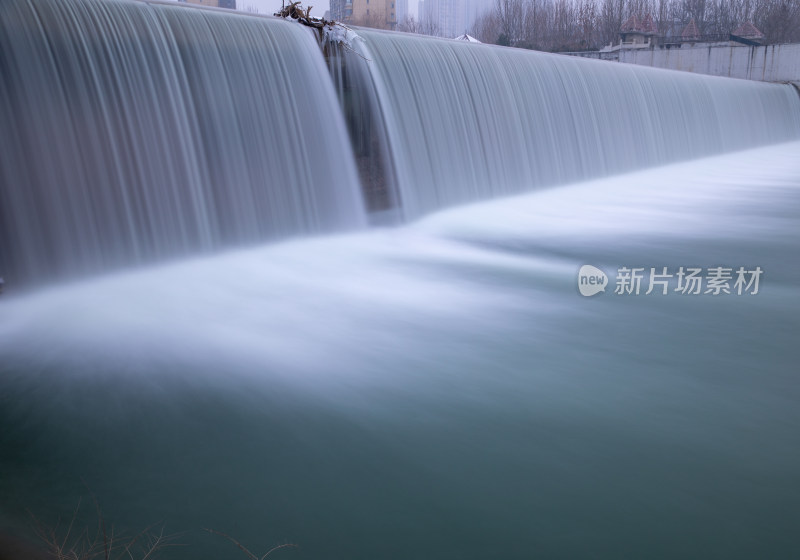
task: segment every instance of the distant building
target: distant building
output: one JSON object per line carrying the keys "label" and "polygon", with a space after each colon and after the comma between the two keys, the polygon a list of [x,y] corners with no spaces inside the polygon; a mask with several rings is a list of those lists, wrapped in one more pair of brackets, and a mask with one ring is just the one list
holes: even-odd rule
{"label": "distant building", "polygon": [[471,43],[475,43],[479,44],[482,42],[477,39],[471,36],[466,33],[464,33],[464,34],[457,37],[453,40]]}
{"label": "distant building", "polygon": [[180,2],[197,5],[212,7],[216,7],[230,9],[236,9],[236,0],[177,0]]}
{"label": "distant building", "polygon": [[382,29],[394,30],[398,22],[396,0],[330,0],[330,13],[333,20],[350,24]]}
{"label": "distant building", "polygon": [[732,41],[754,46],[762,45],[764,43],[765,35],[750,22],[745,22],[731,33],[730,40]]}
{"label": "distant building", "polygon": [[440,36],[448,38],[454,38],[465,33],[472,26],[480,9],[478,0],[426,0],[419,2],[419,19],[431,22],[435,25]]}
{"label": "distant building", "polygon": [[396,10],[395,14],[396,16],[396,20],[398,23],[403,21],[409,16],[408,9],[408,0],[397,0],[396,5]]}
{"label": "distant building", "polygon": [[700,40],[701,36],[693,17],[684,29],[681,34],[682,41],[687,42],[695,42]]}
{"label": "distant building", "polygon": [[343,22],[348,21],[348,19],[352,14],[352,0],[330,0],[330,18],[335,21]]}
{"label": "distant building", "polygon": [[694,19],[687,23],[678,19],[662,21],[656,26],[650,17],[639,18],[631,16],[620,28],[619,43],[610,45],[598,51],[572,52],[561,53],[567,55],[728,77],[773,82],[791,82],[800,84],[797,62],[800,58],[800,43],[764,46],[765,35],[750,22],[743,23],[728,34],[702,34]]}
{"label": "distant building", "polygon": [[432,0],[438,11],[437,19],[440,35],[444,37],[452,38],[465,31],[464,24],[463,2],[460,0]]}
{"label": "distant building", "polygon": [[636,15],[632,15],[629,19],[625,21],[621,27],[620,34],[620,41],[622,45],[651,45],[653,37],[657,35],[657,30],[650,15],[640,20]]}
{"label": "distant building", "polygon": [[669,49],[695,45],[701,43],[706,46],[724,46],[730,44],[744,44],[757,46],[763,44],[764,35],[751,23],[744,23],[728,35],[702,35],[693,17],[686,25],[679,21],[661,23],[661,30],[656,26],[652,17],[648,14],[642,18],[632,15],[621,26],[619,36],[619,43],[609,45],[600,50],[596,56],[586,53],[589,57],[607,59],[616,59],[616,54],[621,50]]}

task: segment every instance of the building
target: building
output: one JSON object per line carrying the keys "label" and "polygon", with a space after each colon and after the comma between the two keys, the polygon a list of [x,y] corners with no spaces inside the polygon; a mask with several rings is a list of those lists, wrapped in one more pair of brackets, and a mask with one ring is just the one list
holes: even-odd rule
{"label": "building", "polygon": [[770,82],[794,83],[800,92],[800,67],[797,63],[800,58],[800,43],[764,45],[765,35],[750,22],[743,23],[730,33],[713,35],[702,34],[693,19],[687,24],[678,20],[662,22],[657,29],[648,18],[641,19],[630,17],[621,27],[619,44],[610,45],[599,51],[571,52],[561,53],[567,55],[711,75]]}
{"label": "building", "polygon": [[396,5],[397,9],[396,10],[396,20],[398,23],[403,21],[409,17],[408,6],[408,0],[397,0]]}
{"label": "building", "polygon": [[600,50],[596,56],[586,53],[589,57],[605,59],[616,59],[619,51],[656,49],[670,49],[685,48],[699,44],[707,46],[721,46],[743,44],[754,46],[763,44],[764,35],[750,22],[744,23],[728,35],[708,35],[702,34],[693,18],[685,25],[678,21],[661,23],[661,30],[655,24],[651,16],[647,15],[642,18],[632,15],[621,26],[618,43],[609,45]]}
{"label": "building", "polygon": [[657,35],[657,30],[652,18],[649,14],[640,20],[636,15],[632,15],[621,27],[620,32],[620,43],[623,45],[651,45],[655,36]]}
{"label": "building", "polygon": [[345,22],[348,17],[352,15],[352,1],[340,0],[330,0],[330,18],[334,21]]}
{"label": "building", "polygon": [[764,44],[765,36],[761,31],[754,26],[752,22],[745,22],[732,32],[730,38],[731,42],[737,42],[752,46],[758,46]]}
{"label": "building", "polygon": [[698,29],[694,18],[692,18],[689,23],[684,29],[681,34],[681,38],[683,42],[696,42],[701,39],[701,35]]}
{"label": "building", "polygon": [[335,21],[368,27],[393,30],[398,25],[396,0],[331,0],[330,7],[331,18]]}
{"label": "building", "polygon": [[419,3],[419,20],[431,22],[435,27],[438,35],[448,38],[454,38],[467,32],[474,22],[482,6],[478,0],[426,0]]}
{"label": "building", "polygon": [[216,7],[230,9],[236,9],[236,0],[178,0],[178,2],[197,5],[212,7]]}

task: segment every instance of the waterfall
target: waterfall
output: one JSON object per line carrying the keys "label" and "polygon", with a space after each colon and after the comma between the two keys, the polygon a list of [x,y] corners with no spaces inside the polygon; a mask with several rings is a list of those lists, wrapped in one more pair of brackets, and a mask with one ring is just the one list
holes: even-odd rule
{"label": "waterfall", "polygon": [[356,170],[333,88],[312,32],[295,24],[229,12],[191,9],[176,5],[114,0],[23,0],[0,3],[0,273],[9,285],[39,282],[299,234],[356,228],[366,223]]}
{"label": "waterfall", "polygon": [[325,46],[328,68],[312,30],[271,18],[138,0],[20,0],[0,4],[0,274],[9,285],[32,284],[304,234],[359,228],[366,223],[365,208],[373,213],[389,209],[406,221],[449,206],[796,138],[800,135],[800,98],[791,86],[711,77],[366,29],[350,47]]}
{"label": "waterfall", "polygon": [[[271,18],[137,0],[0,0],[0,275],[7,283],[0,299],[0,559],[31,560],[60,548],[62,557],[197,559],[460,560],[551,558],[797,558],[800,517],[800,400],[798,327],[800,314],[800,98],[792,87],[699,76],[480,45],[361,30],[362,41],[320,48],[311,30]],[[584,298],[580,270],[588,264],[607,277],[606,290]],[[599,179],[469,205],[465,203],[604,175]],[[410,222],[382,230],[364,225],[398,216]],[[744,270],[759,281],[736,293]],[[165,543],[157,557],[141,549]]]}
{"label": "waterfall", "polygon": [[412,218],[453,205],[642,168],[795,139],[800,136],[800,99],[791,86],[727,79],[485,45],[369,30],[358,30],[363,42],[356,43],[361,56],[348,56],[348,66],[360,64],[371,79],[385,124],[398,193],[405,218]]}

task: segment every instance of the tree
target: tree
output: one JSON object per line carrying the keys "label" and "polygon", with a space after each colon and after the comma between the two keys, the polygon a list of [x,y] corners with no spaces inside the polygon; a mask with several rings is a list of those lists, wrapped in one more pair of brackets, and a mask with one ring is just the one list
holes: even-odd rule
{"label": "tree", "polygon": [[678,35],[693,17],[701,34],[726,36],[743,23],[752,22],[763,32],[767,43],[800,42],[800,0],[494,0],[492,8],[477,18],[470,33],[484,42],[548,51],[579,50],[590,50],[617,43],[622,24],[634,14],[640,21],[649,16],[653,18],[657,33],[661,35]]}

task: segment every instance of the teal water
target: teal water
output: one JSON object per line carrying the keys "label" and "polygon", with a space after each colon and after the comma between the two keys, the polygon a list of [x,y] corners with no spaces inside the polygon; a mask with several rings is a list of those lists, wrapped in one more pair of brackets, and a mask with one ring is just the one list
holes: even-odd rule
{"label": "teal water", "polygon": [[[205,526],[228,533],[258,553],[289,540],[301,548],[278,551],[269,558],[717,558],[792,557],[797,550],[800,456],[797,368],[800,178],[800,144],[793,142],[457,208],[402,227],[263,246],[76,282],[20,296],[8,291],[0,297],[0,519],[7,533],[30,534],[26,508],[51,521],[69,516],[88,486],[117,527],[132,530],[161,521],[188,546],[166,550],[162,558],[243,558],[233,545],[202,531]],[[612,275],[621,266],[760,266],[764,272],[758,295],[615,295],[612,290],[587,299],[577,293],[576,274],[582,264],[592,264]]]}

